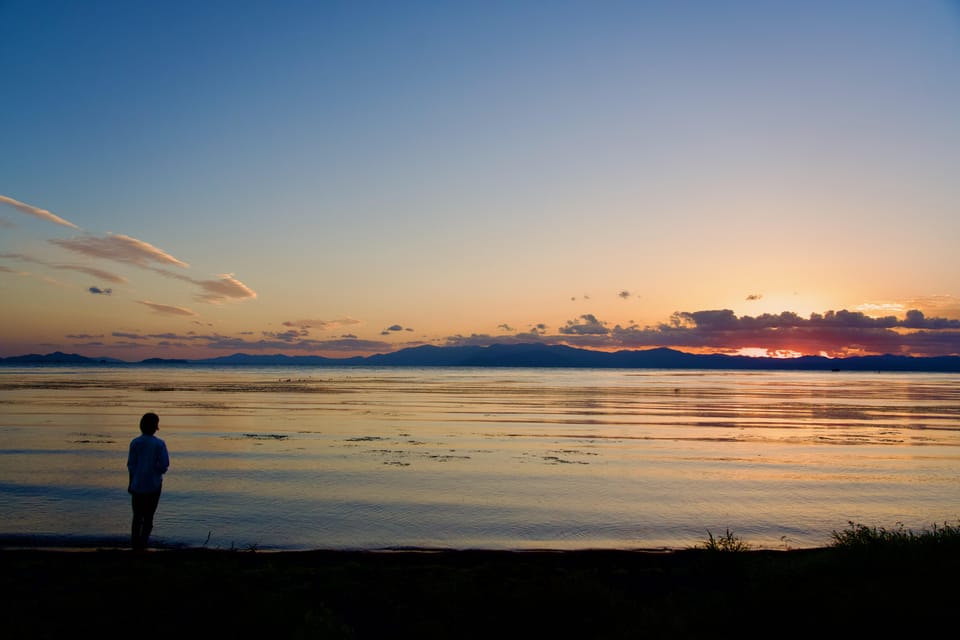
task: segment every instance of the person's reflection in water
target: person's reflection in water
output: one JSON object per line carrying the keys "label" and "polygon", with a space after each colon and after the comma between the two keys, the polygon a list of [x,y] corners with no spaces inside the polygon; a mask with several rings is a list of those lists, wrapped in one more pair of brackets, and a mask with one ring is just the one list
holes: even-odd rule
{"label": "person's reflection in water", "polygon": [[129,449],[127,465],[129,473],[128,491],[132,497],[133,520],[132,520],[131,543],[134,550],[142,550],[146,548],[153,525],[153,518],[159,502],[162,486],[163,475],[169,467],[169,455],[164,441],[154,435],[159,429],[159,416],[154,413],[145,413],[140,420],[140,428],[142,435],[132,440]]}

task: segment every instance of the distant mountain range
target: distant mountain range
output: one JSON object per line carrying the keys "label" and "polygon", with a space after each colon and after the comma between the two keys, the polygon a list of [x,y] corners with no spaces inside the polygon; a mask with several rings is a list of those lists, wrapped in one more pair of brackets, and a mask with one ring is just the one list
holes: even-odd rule
{"label": "distant mountain range", "polygon": [[891,355],[853,357],[836,359],[814,356],[787,359],[723,355],[719,354],[705,355],[691,354],[667,348],[605,352],[561,346],[534,344],[495,345],[483,347],[451,347],[421,346],[390,353],[363,357],[331,358],[318,356],[254,355],[239,353],[223,357],[191,360],[152,358],[136,362],[107,358],[95,358],[59,352],[43,355],[35,354],[0,358],[0,365],[34,365],[57,364],[82,365],[154,365],[253,366],[389,366],[412,367],[514,367],[664,369],[759,370],[955,372],[960,372],[960,356],[918,357]]}

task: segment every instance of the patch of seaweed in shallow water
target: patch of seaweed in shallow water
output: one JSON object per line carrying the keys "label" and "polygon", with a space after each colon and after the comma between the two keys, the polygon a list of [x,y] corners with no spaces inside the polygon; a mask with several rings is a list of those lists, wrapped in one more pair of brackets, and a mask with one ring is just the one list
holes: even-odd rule
{"label": "patch of seaweed in shallow water", "polygon": [[101,434],[80,432],[77,432],[69,434],[76,439],[69,441],[73,444],[114,444],[117,442],[107,434]]}
{"label": "patch of seaweed in shallow water", "polygon": [[455,455],[433,454],[428,456],[429,458],[438,462],[448,462],[454,460],[466,460],[471,459],[471,456],[465,455]]}
{"label": "patch of seaweed in shallow water", "polygon": [[247,439],[258,440],[284,440],[290,436],[278,434],[253,434],[247,433],[242,436]]}
{"label": "patch of seaweed in shallow water", "polygon": [[578,464],[585,465],[590,463],[584,461],[572,460],[564,459],[557,456],[548,455],[550,456],[542,456],[542,460],[550,464]]}

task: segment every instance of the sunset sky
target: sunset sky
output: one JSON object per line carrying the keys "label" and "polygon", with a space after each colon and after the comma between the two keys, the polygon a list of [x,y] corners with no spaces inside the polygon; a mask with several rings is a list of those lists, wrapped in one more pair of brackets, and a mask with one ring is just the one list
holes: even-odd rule
{"label": "sunset sky", "polygon": [[960,2],[947,0],[366,2],[0,0],[0,356],[57,351],[138,360],[154,356],[199,358],[240,352],[340,356],[388,352],[408,346],[541,342],[610,350],[661,347],[758,355],[897,353],[960,356]]}

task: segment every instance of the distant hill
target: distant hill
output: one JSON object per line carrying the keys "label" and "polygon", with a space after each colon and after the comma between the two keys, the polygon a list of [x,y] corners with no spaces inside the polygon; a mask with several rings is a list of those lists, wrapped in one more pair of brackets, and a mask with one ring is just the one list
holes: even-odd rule
{"label": "distant hill", "polygon": [[454,347],[421,346],[366,357],[332,358],[318,356],[254,355],[240,353],[216,358],[191,360],[154,358],[137,362],[127,362],[110,358],[91,358],[80,355],[57,352],[45,355],[34,354],[0,359],[0,365],[62,364],[85,365],[123,364],[132,365],[286,366],[494,367],[711,369],[716,370],[760,370],[960,372],[960,357],[948,356],[927,358],[891,355],[856,357],[838,359],[810,356],[791,359],[762,358],[716,354],[708,355],[691,354],[667,348],[606,352],[562,346],[531,343],[526,344]]}
{"label": "distant hill", "polygon": [[5,358],[0,358],[0,364],[14,365],[19,364],[123,364],[124,361],[113,358],[92,358],[76,354],[66,354],[58,351],[53,353],[43,355],[37,354],[30,354]]}

